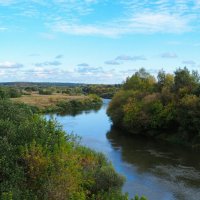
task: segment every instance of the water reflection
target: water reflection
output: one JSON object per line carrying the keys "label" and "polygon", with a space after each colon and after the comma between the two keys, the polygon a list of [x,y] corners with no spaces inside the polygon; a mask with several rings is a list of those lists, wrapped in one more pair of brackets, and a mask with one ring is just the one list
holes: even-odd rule
{"label": "water reflection", "polygon": [[[57,115],[60,116],[75,116],[80,115],[84,113],[86,113],[86,114],[91,112],[92,111],[96,112],[101,109],[102,106],[100,105],[96,105],[91,107],[86,108],[82,109],[84,108],[79,109],[81,108],[75,108],[68,110],[64,110],[64,111],[62,110],[57,112]],[[54,115],[54,113],[51,114]]]}
{"label": "water reflection", "polygon": [[75,133],[82,137],[82,144],[96,150],[104,153],[113,164],[116,170],[125,176],[127,180],[122,191],[129,192],[131,196],[136,194],[143,195],[143,194],[147,196],[149,200],[198,200],[200,196],[200,160],[199,153],[191,150],[180,147],[167,144],[159,141],[159,142],[146,138],[134,137],[125,135],[125,133],[119,131],[111,128],[111,123],[106,113],[107,104],[110,101],[106,100],[100,110],[96,111],[86,111],[73,116],[71,115],[66,116],[54,115],[58,122],[63,125],[64,129],[69,133]]}
{"label": "water reflection", "polygon": [[[182,147],[178,147],[173,145],[169,145],[163,142],[159,142],[146,138],[136,137],[125,135],[118,130],[113,128],[107,133],[107,137],[111,144],[114,150],[120,149],[122,161],[129,164],[134,167],[134,173],[138,174],[140,179],[144,181],[146,179],[145,185],[148,186],[151,192],[155,191],[157,186],[157,192],[164,195],[159,197],[154,194],[154,198],[169,199],[193,199],[195,200],[200,198],[200,158],[198,152],[195,152],[190,149],[186,149]],[[127,175],[127,182],[125,187],[129,187],[133,184],[134,189],[134,184],[131,179]],[[164,187],[165,191],[162,191]]]}

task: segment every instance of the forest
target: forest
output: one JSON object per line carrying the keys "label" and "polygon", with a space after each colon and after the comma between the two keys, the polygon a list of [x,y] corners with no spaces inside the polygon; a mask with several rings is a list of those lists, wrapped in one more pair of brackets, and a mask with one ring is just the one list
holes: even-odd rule
{"label": "forest", "polygon": [[114,126],[127,131],[132,134],[137,134],[167,141],[171,143],[180,144],[196,148],[200,148],[200,77],[197,71],[190,72],[186,67],[177,69],[174,74],[166,73],[162,70],[158,73],[157,77],[155,77],[142,68],[126,80],[123,84],[122,88],[116,93],[111,102],[107,111],[107,113],[112,121]]}

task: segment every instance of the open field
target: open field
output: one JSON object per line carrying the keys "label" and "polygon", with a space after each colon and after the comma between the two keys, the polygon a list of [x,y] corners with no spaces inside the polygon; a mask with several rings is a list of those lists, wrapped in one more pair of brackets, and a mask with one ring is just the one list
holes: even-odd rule
{"label": "open field", "polygon": [[87,97],[83,95],[77,96],[70,96],[66,94],[59,94],[55,93],[51,95],[41,95],[37,93],[31,93],[31,95],[24,95],[18,98],[12,98],[12,101],[17,102],[24,103],[29,105],[36,106],[41,109],[44,109],[48,107],[56,105],[59,102],[63,101],[78,100],[87,98]]}

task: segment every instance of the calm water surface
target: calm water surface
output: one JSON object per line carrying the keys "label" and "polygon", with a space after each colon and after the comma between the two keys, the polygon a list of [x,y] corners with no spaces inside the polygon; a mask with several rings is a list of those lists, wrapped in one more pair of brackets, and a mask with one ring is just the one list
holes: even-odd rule
{"label": "calm water surface", "polygon": [[76,134],[82,137],[82,143],[87,146],[97,151],[103,152],[112,163],[117,171],[126,177],[126,182],[123,188],[123,192],[127,192],[133,197],[135,194],[147,196],[149,200],[200,200],[200,152],[193,151],[180,147],[170,145],[152,140],[137,137],[123,136],[123,131],[120,132],[111,128],[111,123],[106,113],[106,109],[109,101],[104,99],[104,104],[99,111],[87,111],[75,116],[54,116],[67,132]]}

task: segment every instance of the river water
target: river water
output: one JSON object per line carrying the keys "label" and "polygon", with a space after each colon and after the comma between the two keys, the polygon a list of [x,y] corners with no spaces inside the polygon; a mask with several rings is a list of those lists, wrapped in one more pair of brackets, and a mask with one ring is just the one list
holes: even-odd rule
{"label": "river water", "polygon": [[109,100],[104,100],[104,103],[101,109],[97,111],[90,111],[84,112],[75,116],[65,116],[53,115],[63,127],[66,132],[76,134],[82,138],[81,140],[82,144],[87,146],[99,152],[103,152],[112,163],[116,170],[119,173],[126,177],[126,181],[122,190],[129,193],[131,197],[136,194],[140,195],[145,195],[150,200],[200,200],[200,152],[194,151],[176,145],[170,145],[165,143],[138,137],[128,136],[121,131],[113,130],[111,122],[106,114],[106,110],[109,102]]}

